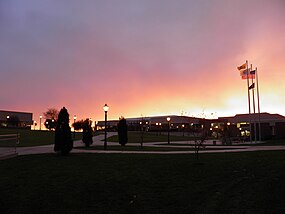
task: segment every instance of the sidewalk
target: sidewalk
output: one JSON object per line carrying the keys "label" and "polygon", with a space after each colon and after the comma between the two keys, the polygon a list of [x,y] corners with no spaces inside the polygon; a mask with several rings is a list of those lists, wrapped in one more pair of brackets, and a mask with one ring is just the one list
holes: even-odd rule
{"label": "sidewalk", "polygon": [[[225,146],[219,145],[217,141],[217,145],[215,146],[209,143],[206,143],[206,148],[198,153],[224,153],[243,152],[264,151],[285,150],[285,146],[256,146],[258,145],[253,146],[247,145],[241,146],[237,145]],[[116,150],[118,151],[110,150],[90,150],[80,149],[77,147],[85,147],[81,140],[79,140],[74,142],[74,147],[71,153],[91,153],[96,154],[100,153],[107,154],[193,154],[195,151],[122,151]],[[18,155],[42,154],[47,153],[54,153],[53,149],[54,145],[45,145],[47,146],[25,147],[21,147],[17,148]],[[166,142],[152,142],[144,143],[144,147],[169,148],[176,148],[193,149],[193,145],[191,145],[189,141],[179,141],[175,142],[171,142],[171,145],[167,145]],[[102,146],[103,149],[104,142],[102,140],[104,139],[104,135],[101,135],[93,137],[93,144],[90,146]],[[119,146],[118,142],[108,142],[108,146]],[[140,146],[140,143],[131,143],[133,144],[128,144],[128,146]],[[221,150],[207,150],[207,148],[212,148],[219,149]],[[117,133],[108,133],[109,137]],[[175,144],[186,144],[184,145],[179,145],[175,146]]]}
{"label": "sidewalk", "polygon": [[[18,147],[17,150],[18,155],[24,155],[35,154],[54,153],[54,144],[50,145],[39,146],[29,147]],[[94,144],[99,145],[103,145],[103,143],[104,142],[100,141],[104,139],[104,135],[97,135],[99,136],[94,136],[93,139]],[[76,149],[77,151],[76,147],[83,147],[85,146],[81,139],[76,141],[74,141],[74,148],[72,151],[73,153]],[[117,133],[108,133],[108,137],[110,137],[116,134]],[[81,151],[80,149],[79,151]]]}

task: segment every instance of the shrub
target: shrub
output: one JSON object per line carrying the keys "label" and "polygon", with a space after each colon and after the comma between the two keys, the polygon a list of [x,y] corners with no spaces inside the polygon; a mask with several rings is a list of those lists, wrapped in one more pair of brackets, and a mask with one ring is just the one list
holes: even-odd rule
{"label": "shrub", "polygon": [[83,127],[83,136],[82,140],[86,147],[89,147],[93,142],[93,138],[92,140],[93,135],[93,131],[91,125],[91,121],[88,119],[86,119],[83,124],[82,129]]}
{"label": "shrub", "polygon": [[126,119],[122,117],[123,118],[120,118],[118,125],[118,133],[119,143],[123,146],[127,144],[128,140],[128,129],[126,121]]}
{"label": "shrub", "polygon": [[67,154],[72,150],[73,146],[73,142],[71,133],[71,129],[69,125],[69,115],[67,110],[64,106],[59,113],[55,131],[55,142],[54,151],[57,152],[61,152],[62,155],[66,155]]}

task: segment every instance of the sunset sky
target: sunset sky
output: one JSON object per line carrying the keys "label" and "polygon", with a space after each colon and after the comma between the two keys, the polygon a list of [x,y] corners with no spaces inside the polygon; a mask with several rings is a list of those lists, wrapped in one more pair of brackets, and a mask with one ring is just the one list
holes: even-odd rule
{"label": "sunset sky", "polygon": [[262,112],[285,114],[285,0],[203,0],[199,1],[189,0],[44,0],[0,0],[0,109],[33,112],[35,120],[50,107],[60,108],[66,106],[72,118],[75,113],[78,119],[89,117],[95,120],[100,120],[104,118],[103,106],[106,102],[110,107],[109,118],[116,119],[121,115],[128,117],[159,115],[179,115],[198,116],[204,113],[208,117],[228,116],[248,112],[247,101],[247,86],[245,80],[241,80],[237,67],[247,60],[259,71],[261,107]]}

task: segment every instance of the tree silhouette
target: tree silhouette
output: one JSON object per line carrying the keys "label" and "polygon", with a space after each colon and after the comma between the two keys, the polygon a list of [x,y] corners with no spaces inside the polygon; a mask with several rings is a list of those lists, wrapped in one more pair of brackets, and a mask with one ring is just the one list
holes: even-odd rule
{"label": "tree silhouette", "polygon": [[77,121],[71,125],[75,128],[73,129],[79,131],[79,130],[83,129],[84,121],[82,120],[78,120],[80,121]]}
{"label": "tree silhouette", "polygon": [[69,115],[67,110],[64,106],[59,113],[55,131],[55,142],[54,151],[57,152],[61,152],[62,155],[66,155],[72,150],[73,146],[73,142],[71,133],[71,129],[69,125]]}
{"label": "tree silhouette", "polygon": [[93,134],[93,133],[91,125],[92,122],[88,119],[86,119],[83,124],[82,129],[83,127],[83,137],[82,139],[83,143],[87,146],[85,147],[89,147],[93,142],[93,138],[92,140]]}
{"label": "tree silhouette", "polygon": [[57,109],[55,108],[48,108],[48,109],[47,111],[43,113],[45,119],[50,119],[57,120],[57,118],[59,113]]}
{"label": "tree silhouette", "polygon": [[232,145],[231,136],[230,127],[231,126],[226,123],[224,123],[223,128],[222,134],[221,136],[221,140],[223,145]]}
{"label": "tree silhouette", "polygon": [[56,126],[56,121],[53,119],[46,119],[44,124],[46,128],[50,130],[54,130]]}
{"label": "tree silhouette", "polygon": [[194,140],[194,145],[193,145],[195,157],[196,161],[199,161],[200,159],[199,153],[201,149],[205,149],[206,147],[205,142],[208,137],[208,132],[203,129],[200,134],[196,136],[198,137]]}
{"label": "tree silhouette", "polygon": [[128,140],[128,129],[127,125],[126,120],[125,118],[121,117],[118,124],[118,133],[119,143],[123,146],[127,144]]}
{"label": "tree silhouette", "polygon": [[205,125],[202,121],[202,124],[197,126],[193,126],[190,128],[189,129],[191,136],[194,137],[194,142],[192,145],[192,146],[194,150],[194,157],[196,161],[197,162],[201,161],[200,160],[199,152],[203,149],[207,148],[206,147],[205,143],[208,138],[208,132],[205,127]]}
{"label": "tree silhouette", "polygon": [[46,119],[44,124],[46,128],[50,130],[54,130],[56,128],[56,124],[59,112],[58,111],[56,108],[47,108],[49,109],[45,112],[43,112],[44,118]]}

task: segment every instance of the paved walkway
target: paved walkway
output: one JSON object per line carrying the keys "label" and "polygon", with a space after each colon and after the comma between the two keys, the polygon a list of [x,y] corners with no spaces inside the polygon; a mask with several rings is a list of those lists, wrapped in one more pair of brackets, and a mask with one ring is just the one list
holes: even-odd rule
{"label": "paved walkway", "polygon": [[[212,141],[205,141],[206,148],[199,153],[218,153],[241,152],[262,151],[285,150],[285,146],[263,146],[259,144],[263,142],[260,142],[254,146],[248,144],[225,146],[221,145],[221,142],[217,141],[215,146]],[[185,154],[193,154],[195,151],[125,151],[103,150],[88,150],[78,148],[84,146],[81,140],[79,140],[74,142],[74,148],[70,153],[107,153],[113,154],[117,153],[128,154]],[[171,142],[171,145],[166,144],[166,142],[159,142],[143,143],[144,147],[169,148],[193,149],[193,142],[187,141],[179,141],[175,142]],[[53,149],[54,145],[44,145],[46,146],[26,147],[18,147],[17,150],[18,155],[42,154],[45,153],[54,153]],[[92,146],[104,146],[104,142],[102,140],[104,139],[104,135],[99,135],[94,137],[93,138],[93,142]],[[108,146],[117,146],[120,144],[112,142],[108,142]],[[133,144],[128,144],[128,146],[140,146],[140,143],[131,143]],[[108,137],[112,136],[117,134],[115,133],[108,133]],[[217,150],[206,150],[209,149],[219,149]]]}
{"label": "paved walkway", "polygon": [[[18,155],[24,155],[35,154],[54,153],[54,146],[53,144],[51,145],[38,146],[30,147],[18,147],[17,150]],[[104,135],[93,136],[93,145],[102,145],[102,148],[104,143],[102,140],[104,139]],[[81,151],[85,152],[83,150],[77,149],[76,148],[85,146],[81,139],[76,141],[74,141],[74,149],[71,151],[74,153]],[[117,133],[108,133],[107,137],[110,137],[116,134]],[[119,143],[115,144],[118,145],[118,144]],[[112,143],[107,143],[110,144]]]}

